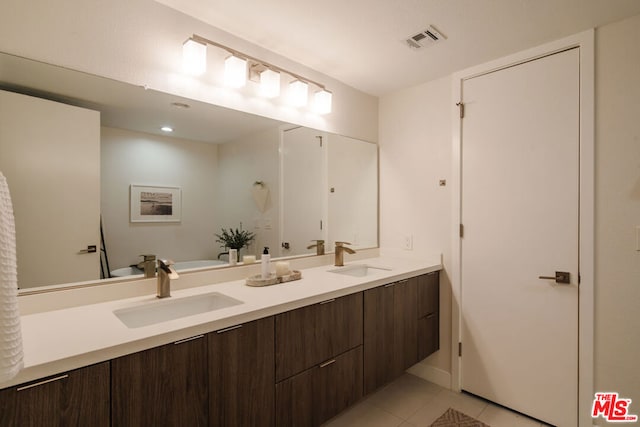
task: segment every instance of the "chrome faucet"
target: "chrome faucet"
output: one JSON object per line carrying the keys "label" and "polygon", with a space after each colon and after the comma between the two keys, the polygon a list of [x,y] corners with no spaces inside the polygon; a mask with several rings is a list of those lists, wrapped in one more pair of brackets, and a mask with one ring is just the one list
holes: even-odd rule
{"label": "chrome faucet", "polygon": [[324,255],[325,253],[325,241],[323,240],[312,240],[317,243],[307,247],[307,249],[311,249],[315,247],[317,255]]}
{"label": "chrome faucet", "polygon": [[137,268],[143,270],[145,278],[155,277],[156,273],[156,255],[144,254],[146,255],[139,255],[143,257],[143,261],[137,264]]}
{"label": "chrome faucet", "polygon": [[344,252],[352,254],[357,253],[352,249],[343,245],[348,245],[352,244],[347,242],[343,242],[335,241],[335,266],[344,266]]}
{"label": "chrome faucet", "polygon": [[172,260],[158,259],[158,268],[157,291],[157,297],[160,298],[170,297],[170,280],[180,278],[176,271],[173,267],[174,262]]}

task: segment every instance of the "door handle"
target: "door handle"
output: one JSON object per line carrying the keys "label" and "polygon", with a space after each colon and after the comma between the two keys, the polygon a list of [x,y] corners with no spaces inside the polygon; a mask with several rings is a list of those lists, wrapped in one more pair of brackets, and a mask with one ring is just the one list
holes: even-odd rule
{"label": "door handle", "polygon": [[568,272],[562,272],[556,271],[554,276],[539,276],[539,279],[553,280],[557,283],[562,284],[570,284],[570,273]]}

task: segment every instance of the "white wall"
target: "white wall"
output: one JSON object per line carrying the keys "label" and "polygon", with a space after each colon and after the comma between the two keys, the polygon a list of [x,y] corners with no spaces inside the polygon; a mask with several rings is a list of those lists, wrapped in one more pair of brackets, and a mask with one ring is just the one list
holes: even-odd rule
{"label": "white wall", "polygon": [[640,335],[640,252],[636,251],[636,227],[640,225],[640,15],[629,19],[602,27],[596,31],[596,243],[595,332],[595,385],[597,391],[617,391],[624,397],[633,399],[632,414],[640,414]]}
{"label": "white wall", "polygon": [[426,369],[427,365],[439,371],[429,373],[431,379],[435,374],[438,378],[451,371],[450,354],[451,338],[451,287],[446,272],[451,254],[451,192],[448,186],[439,187],[439,179],[449,179],[451,171],[451,78],[443,78],[385,96],[380,99],[380,244],[382,248],[404,248],[405,235],[413,238],[413,253],[444,253],[445,271],[441,272],[440,306],[440,350],[428,358],[418,369]]}
{"label": "white wall", "polygon": [[[270,247],[272,256],[278,256],[279,245],[279,147],[280,133],[277,127],[218,146],[218,176],[217,185],[219,198],[223,203],[216,203],[216,233],[220,233],[222,228],[239,228],[241,223],[244,230],[256,233],[256,239],[248,249],[242,249],[240,254],[261,254],[264,246]],[[252,186],[257,181],[262,181],[269,191],[265,212],[260,211],[252,196]],[[217,243],[218,252],[224,251]]]}
{"label": "white wall", "polygon": [[[617,391],[624,397],[640,402],[640,340],[637,333],[640,328],[640,252],[636,251],[635,228],[640,224],[640,87],[640,15],[629,19],[596,29],[596,184],[595,391]],[[414,251],[443,249],[446,270],[451,254],[451,200],[449,188],[438,188],[437,179],[451,177],[451,113],[452,103],[450,78],[445,78],[390,94],[380,99],[381,247],[402,248],[404,235],[414,235]],[[441,349],[423,364],[450,371],[449,355],[450,312],[441,315]],[[450,283],[445,279],[441,284],[441,308],[450,310]],[[639,404],[633,403],[633,413],[640,413]]]}
{"label": "white wall", "polygon": [[[101,131],[101,206],[106,243],[111,270],[137,263],[142,259],[138,255],[149,253],[176,261],[214,259],[219,251],[215,242],[216,218],[215,214],[217,167],[217,149],[215,145],[112,128],[103,127]],[[176,186],[182,188],[182,220],[178,223],[130,223],[129,190],[131,184],[158,186]]]}
{"label": "white wall", "polygon": [[[0,51],[99,75],[158,90],[318,129],[347,135],[371,141],[377,141],[377,98],[367,95],[328,77],[240,39],[152,0],[59,0],[54,2],[46,0],[3,0],[0,4]],[[210,47],[210,73],[199,79],[185,77],[181,71],[182,43],[195,33],[325,84],[328,90],[333,91],[333,112],[325,116],[318,116],[305,111],[288,108],[278,101],[273,102],[254,97],[255,85],[250,84],[244,91],[231,90],[221,87],[222,61],[227,52]]]}

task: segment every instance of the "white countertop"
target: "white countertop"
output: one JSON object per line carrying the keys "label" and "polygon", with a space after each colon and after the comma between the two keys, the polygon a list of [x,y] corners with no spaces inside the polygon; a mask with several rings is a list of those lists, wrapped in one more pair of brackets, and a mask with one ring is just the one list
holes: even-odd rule
{"label": "white countertop", "polygon": [[145,304],[153,304],[159,302],[155,294],[27,315],[21,317],[24,349],[24,369],[12,381],[0,384],[0,389],[111,359],[182,339],[210,332],[378,286],[387,283],[442,269],[439,257],[412,259],[382,256],[344,264],[364,264],[391,269],[387,270],[377,270],[365,277],[356,277],[328,272],[336,267],[332,265],[310,268],[302,270],[302,279],[268,287],[248,287],[244,279],[186,289],[172,292],[172,299],[213,292],[218,292],[244,302],[238,305],[142,327],[130,329],[113,314],[114,310]]}

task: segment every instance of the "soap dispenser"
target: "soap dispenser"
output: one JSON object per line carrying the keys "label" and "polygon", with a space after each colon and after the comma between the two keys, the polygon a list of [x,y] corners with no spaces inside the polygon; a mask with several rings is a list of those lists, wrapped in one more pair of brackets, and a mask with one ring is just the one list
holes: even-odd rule
{"label": "soap dispenser", "polygon": [[264,279],[268,279],[270,275],[270,260],[269,247],[264,247],[264,248],[261,259],[261,278]]}

